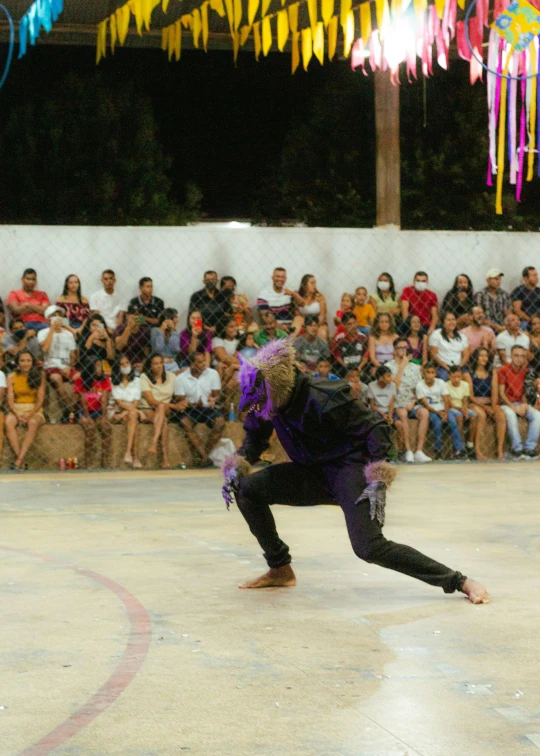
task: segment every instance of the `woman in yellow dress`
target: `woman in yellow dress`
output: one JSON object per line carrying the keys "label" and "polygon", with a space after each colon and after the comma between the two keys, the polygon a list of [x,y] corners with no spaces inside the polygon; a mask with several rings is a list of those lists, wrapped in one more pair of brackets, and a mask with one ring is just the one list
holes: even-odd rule
{"label": "woman in yellow dress", "polygon": [[[44,372],[37,365],[34,357],[29,351],[23,351],[18,354],[16,359],[17,367],[7,378],[8,405],[9,411],[5,423],[7,438],[16,456],[15,462],[11,464],[12,469],[27,469],[28,467],[24,460],[35,439],[39,427],[44,424],[45,420],[42,409],[45,397],[45,379]],[[17,425],[28,429],[22,445],[20,445],[17,432]]]}

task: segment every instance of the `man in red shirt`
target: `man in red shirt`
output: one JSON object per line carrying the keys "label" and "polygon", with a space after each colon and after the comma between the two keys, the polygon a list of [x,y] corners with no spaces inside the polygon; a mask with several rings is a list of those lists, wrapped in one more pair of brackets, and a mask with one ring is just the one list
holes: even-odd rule
{"label": "man in red shirt", "polygon": [[[511,443],[511,455],[514,460],[524,459],[533,460],[539,458],[536,449],[540,433],[540,412],[528,404],[525,393],[525,380],[527,373],[527,360],[526,351],[522,346],[514,345],[511,351],[511,362],[498,369],[499,396],[507,422],[507,428]],[[526,418],[529,424],[527,438],[524,445],[522,441],[518,423],[519,417]]]}
{"label": "man in red shirt", "polygon": [[406,321],[409,316],[416,315],[419,317],[423,327],[429,336],[435,330],[438,320],[438,300],[436,294],[428,289],[428,274],[422,271],[418,271],[414,277],[413,286],[405,287],[401,295],[401,312],[403,320]]}
{"label": "man in red shirt", "polygon": [[24,322],[27,329],[32,329],[38,331],[48,327],[49,325],[44,315],[45,310],[50,304],[49,299],[45,292],[40,291],[36,289],[37,281],[37,272],[33,269],[29,268],[24,271],[22,278],[23,289],[19,290],[13,290],[9,293],[7,304],[12,316]]}

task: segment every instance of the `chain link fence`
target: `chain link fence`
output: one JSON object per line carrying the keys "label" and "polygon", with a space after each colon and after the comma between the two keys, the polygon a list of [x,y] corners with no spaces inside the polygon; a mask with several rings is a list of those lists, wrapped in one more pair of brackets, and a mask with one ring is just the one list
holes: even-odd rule
{"label": "chain link fence", "polygon": [[[242,440],[242,419],[238,414],[237,353],[249,356],[270,339],[293,333],[301,369],[320,378],[347,380],[356,399],[370,405],[394,428],[396,459],[413,463],[452,460],[534,457],[540,428],[539,377],[540,299],[532,269],[523,280],[523,269],[534,266],[539,242],[533,234],[437,232],[402,232],[392,229],[261,228],[233,222],[178,228],[0,227],[2,252],[0,292],[3,301],[1,469],[112,469],[208,466]],[[268,463],[284,459],[282,449],[275,440],[265,457]],[[512,357],[512,345],[519,345],[512,375],[499,371]],[[501,384],[505,398],[498,402]]]}

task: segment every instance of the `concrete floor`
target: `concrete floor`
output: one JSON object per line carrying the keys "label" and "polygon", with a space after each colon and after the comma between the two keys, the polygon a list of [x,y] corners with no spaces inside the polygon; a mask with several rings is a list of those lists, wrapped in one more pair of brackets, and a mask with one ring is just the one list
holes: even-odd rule
{"label": "concrete floor", "polygon": [[494,601],[488,606],[472,606],[461,594],[448,595],[414,580],[358,561],[350,551],[340,510],[327,506],[307,509],[275,508],[280,532],[292,547],[299,584],[294,590],[238,591],[236,583],[263,571],[264,562],[237,509],[227,514],[219,496],[219,473],[66,474],[1,476],[0,583],[0,756],[56,754],[66,756],[288,756],[515,756],[540,753],[539,568],[540,530],[538,523],[539,464],[443,465],[403,469],[388,503],[386,535],[414,546],[488,584]]}

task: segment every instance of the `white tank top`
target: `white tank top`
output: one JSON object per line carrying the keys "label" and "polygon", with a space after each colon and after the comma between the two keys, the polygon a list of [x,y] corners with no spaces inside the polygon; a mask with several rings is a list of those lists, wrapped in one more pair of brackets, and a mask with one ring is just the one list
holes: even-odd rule
{"label": "white tank top", "polygon": [[316,300],[310,304],[303,307],[299,307],[299,312],[303,315],[319,315],[321,310],[320,306],[320,302]]}

